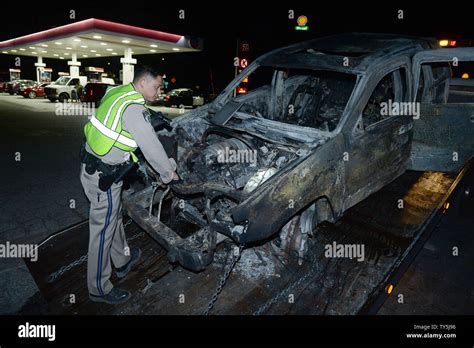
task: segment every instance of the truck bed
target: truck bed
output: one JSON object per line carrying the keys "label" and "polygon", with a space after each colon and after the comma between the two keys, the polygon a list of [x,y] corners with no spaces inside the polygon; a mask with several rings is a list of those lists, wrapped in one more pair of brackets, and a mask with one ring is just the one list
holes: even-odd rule
{"label": "truck bed", "polygon": [[[244,250],[219,297],[211,314],[345,314],[376,313],[388,295],[385,290],[389,284],[395,285],[425,242],[446,208],[446,204],[470,165],[456,175],[437,172],[423,172],[409,171],[382,189],[352,208],[335,224],[325,223],[319,226],[311,242],[307,260],[300,266],[295,262],[282,263],[269,243],[253,246]],[[49,308],[48,313],[55,314],[203,314],[229,260],[229,243],[221,243],[216,251],[214,263],[203,272],[193,273],[180,267],[170,268],[165,251],[149,236],[133,223],[126,227],[126,235],[134,239],[128,244],[140,246],[144,252],[139,267],[124,280],[112,279],[114,285],[132,290],[132,299],[125,304],[114,306],[90,303],[87,296],[86,279],[86,262],[76,266],[52,283],[48,283],[47,278],[54,271],[76,259],[87,252],[88,228],[86,220],[61,232],[40,247],[38,261],[33,263],[25,260]],[[341,244],[364,244],[366,260],[360,262],[355,259],[324,257],[324,246],[334,242]],[[70,294],[75,294],[75,303],[70,303]],[[399,199],[403,199],[403,209],[399,208]]]}

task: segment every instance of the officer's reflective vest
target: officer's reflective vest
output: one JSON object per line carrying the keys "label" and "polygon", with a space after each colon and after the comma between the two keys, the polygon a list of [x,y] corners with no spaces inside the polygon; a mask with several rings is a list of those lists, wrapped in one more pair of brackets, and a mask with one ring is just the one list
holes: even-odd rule
{"label": "officer's reflective vest", "polygon": [[142,95],[134,89],[134,85],[131,83],[126,85],[112,88],[103,97],[100,105],[91,119],[85,126],[84,129],[86,140],[90,148],[97,154],[101,156],[107,154],[113,146],[124,151],[130,152],[132,158],[136,163],[137,159],[133,152],[138,147],[132,135],[122,128],[122,116],[127,106],[134,104],[144,105],[145,101]]}

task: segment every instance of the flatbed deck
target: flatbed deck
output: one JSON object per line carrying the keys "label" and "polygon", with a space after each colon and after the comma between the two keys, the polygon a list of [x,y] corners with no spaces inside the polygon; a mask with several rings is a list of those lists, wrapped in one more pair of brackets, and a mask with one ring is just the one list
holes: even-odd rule
{"label": "flatbed deck", "polygon": [[[300,266],[295,262],[282,263],[269,243],[245,248],[217,300],[211,314],[375,314],[388,295],[385,289],[390,284],[396,285],[401,276],[426,241],[446,207],[445,203],[449,200],[470,165],[456,175],[434,172],[419,172],[409,171],[376,193],[352,208],[335,224],[326,223],[319,226],[310,244],[307,260]],[[48,278],[51,273],[79,258],[87,252],[88,225],[86,220],[61,232],[40,246],[38,262],[25,260],[52,314],[203,314],[232,255],[229,250],[231,244],[224,242],[217,247],[214,263],[202,272],[194,273],[179,266],[172,268],[168,262],[165,251],[134,222],[125,228],[131,246],[139,246],[143,249],[142,261],[130,275],[122,280],[111,277],[115,286],[129,289],[132,293],[132,299],[125,304],[113,306],[92,303],[88,300],[86,282],[86,263],[79,264],[54,281],[48,283]],[[341,244],[360,244],[365,246],[365,260],[325,257],[325,245],[334,243]],[[75,298],[75,303],[71,303],[71,293]],[[399,207],[403,199],[403,208]]]}

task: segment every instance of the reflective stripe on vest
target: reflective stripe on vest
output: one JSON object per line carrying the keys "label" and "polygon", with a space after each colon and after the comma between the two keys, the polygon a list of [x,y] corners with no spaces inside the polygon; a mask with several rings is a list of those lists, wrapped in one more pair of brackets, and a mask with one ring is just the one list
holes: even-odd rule
{"label": "reflective stripe on vest", "polygon": [[130,152],[134,161],[136,161],[136,156],[132,153],[138,146],[132,135],[122,128],[122,117],[126,107],[132,104],[145,105],[145,101],[142,95],[135,90],[134,86],[131,82],[130,84],[113,88],[107,91],[103,98],[99,107],[89,122],[85,125],[84,130],[86,140],[93,152],[101,156],[105,155],[110,151],[112,147],[116,147],[124,151]]}
{"label": "reflective stripe on vest", "polygon": [[109,138],[126,146],[133,147],[137,148],[137,146],[136,142],[132,139],[126,137],[110,129],[105,126],[94,116],[93,115],[90,121],[93,126],[100,132],[105,136]]}
{"label": "reflective stripe on vest", "polygon": [[[105,119],[103,123],[106,125],[108,121],[111,114],[112,110],[116,104],[126,97],[131,96],[138,93],[136,91],[133,91],[126,93],[116,99],[109,108],[105,117]],[[114,126],[113,128],[115,128]]]}
{"label": "reflective stripe on vest", "polygon": [[[125,108],[125,106],[126,106],[132,103],[142,102],[146,101],[142,98],[138,98],[140,99],[128,100],[122,103],[117,112],[119,114],[121,114]],[[115,117],[114,122],[113,120],[112,129],[117,131],[119,119],[121,122],[121,117]]]}

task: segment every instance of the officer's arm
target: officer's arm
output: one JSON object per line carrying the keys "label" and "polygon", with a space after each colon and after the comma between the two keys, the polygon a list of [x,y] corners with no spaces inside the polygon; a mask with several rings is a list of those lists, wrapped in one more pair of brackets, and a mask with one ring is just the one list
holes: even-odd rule
{"label": "officer's arm", "polygon": [[172,160],[169,159],[151,124],[146,121],[143,112],[146,108],[140,105],[133,104],[128,106],[122,116],[122,125],[125,130],[131,134],[147,160],[151,165],[155,171],[159,173],[161,178],[164,183],[168,183],[172,180],[176,167],[176,163]]}

